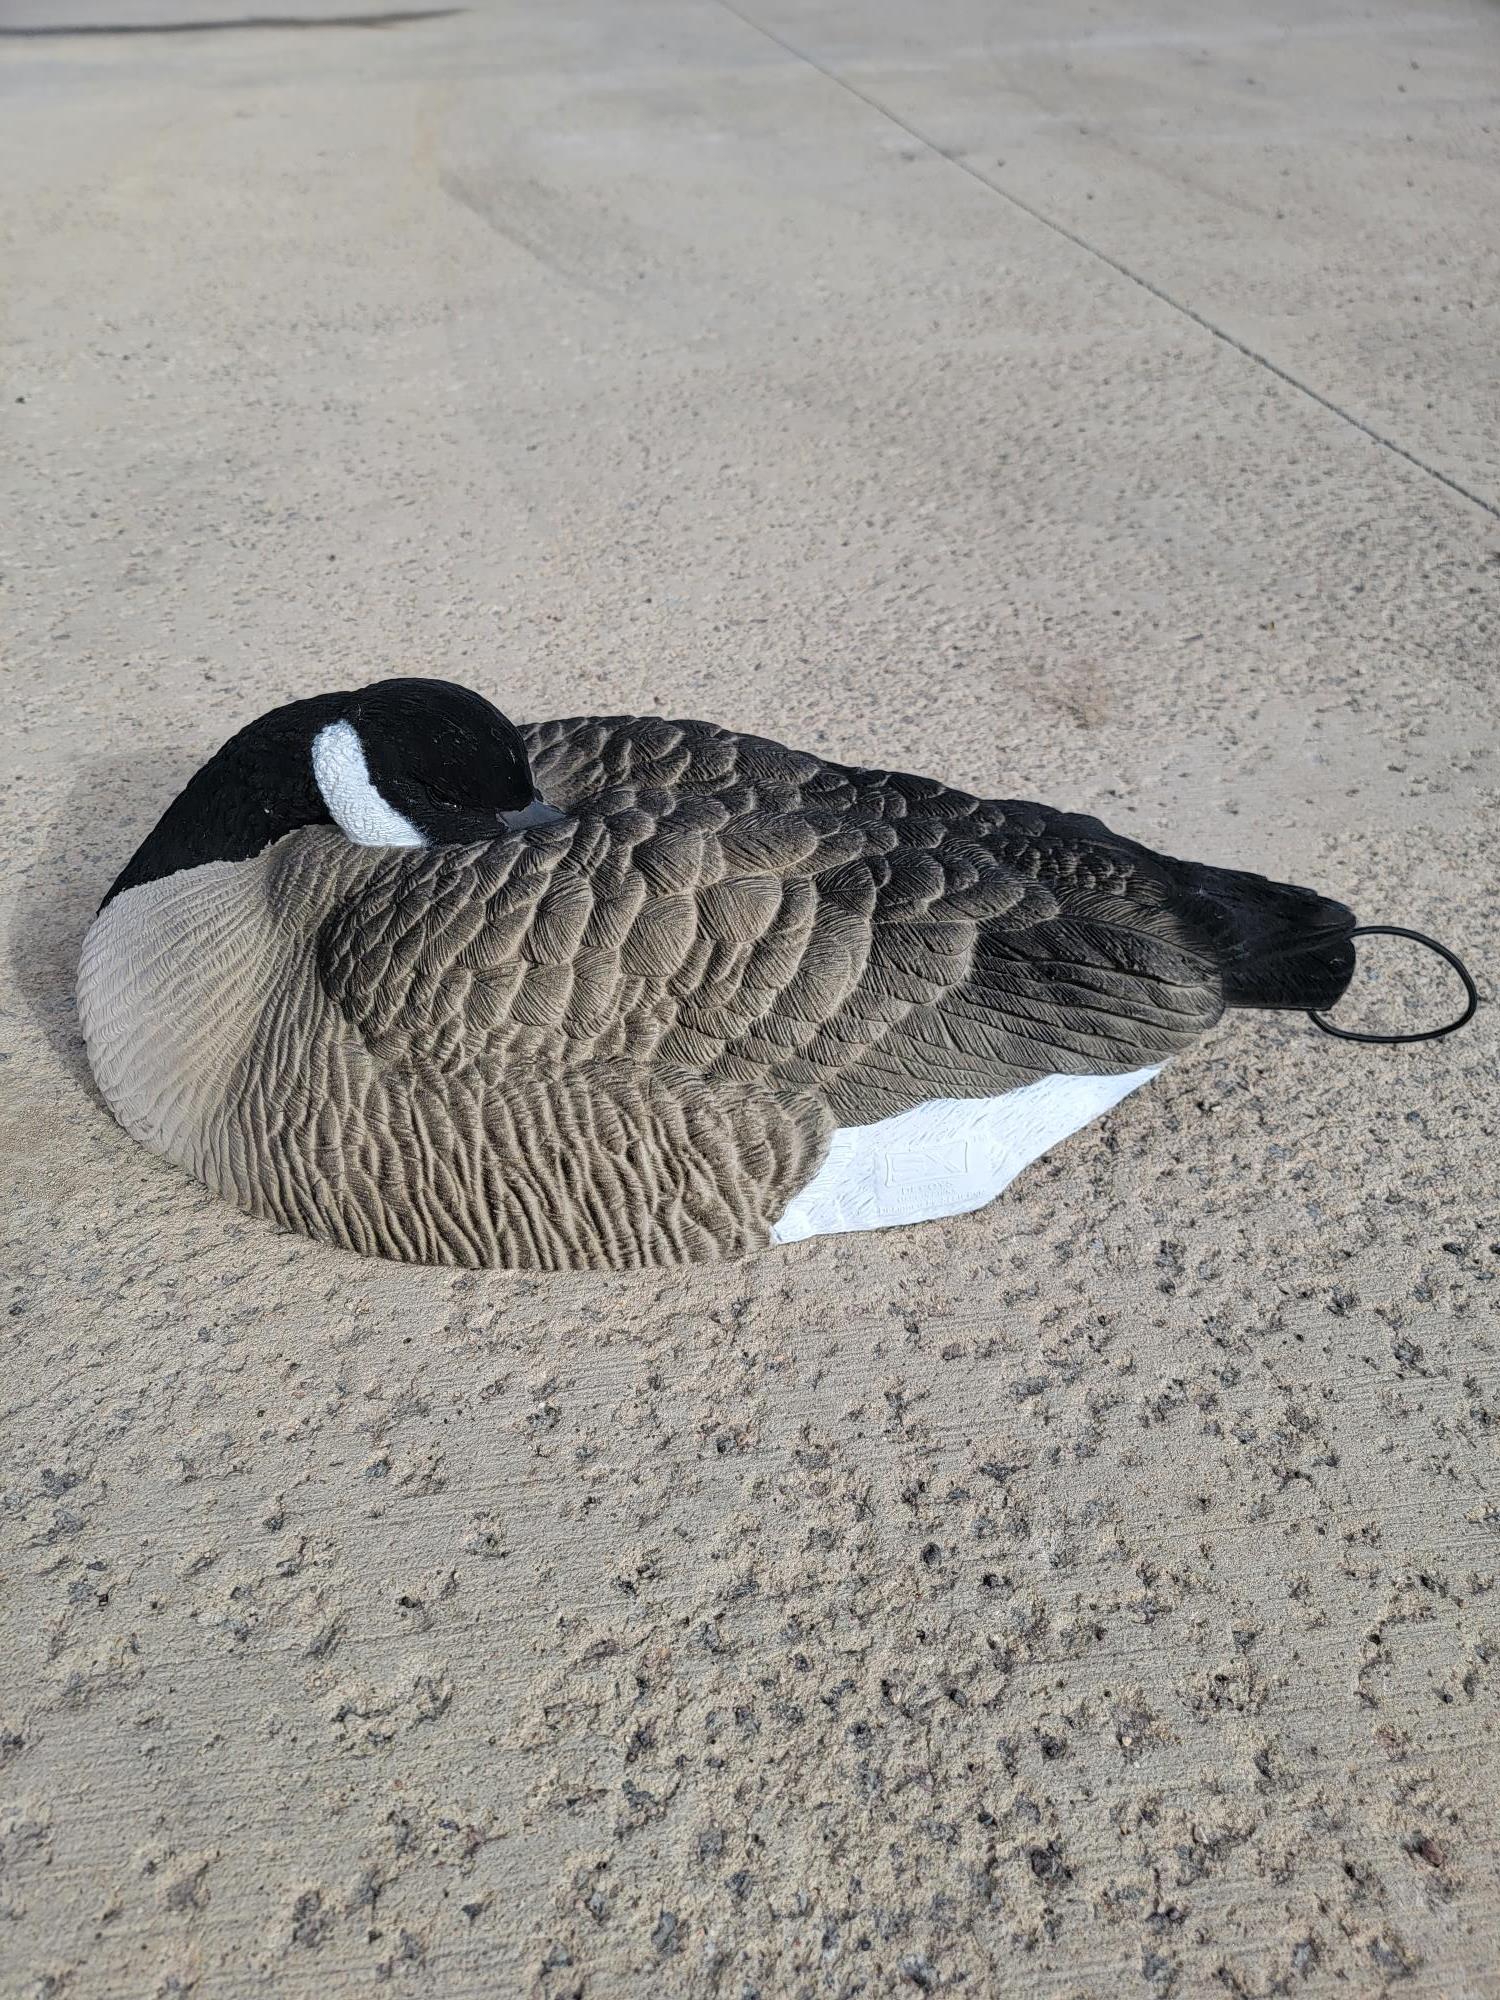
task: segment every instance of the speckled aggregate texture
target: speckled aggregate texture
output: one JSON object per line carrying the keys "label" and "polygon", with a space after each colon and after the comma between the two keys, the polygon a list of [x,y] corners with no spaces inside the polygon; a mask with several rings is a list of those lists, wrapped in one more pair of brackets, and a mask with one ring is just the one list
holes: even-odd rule
{"label": "speckled aggregate texture", "polygon": [[[852,1996],[1495,1995],[1500,1949],[1497,1051],[1493,995],[1500,469],[1494,233],[1497,25],[1488,7],[979,6],[697,5],[527,2],[389,26],[0,39],[5,266],[5,981],[0,1010],[6,1261],[0,1991],[29,1996]],[[1241,1016],[976,1216],[664,1276],[516,1278],[371,1265],[240,1217],[128,1139],[89,1086],[70,998],[80,939],[101,893],[178,784],[254,707],[407,670],[469,680],[515,713],[692,712],[842,756],[1086,810],[1170,850],[1303,880],[1463,949],[1488,999],[1464,1037],[1411,1051],[1345,1048],[1286,1018]],[[1349,1017],[1448,1001],[1396,948],[1360,973]],[[231,19],[216,0],[76,0],[76,22]],[[10,0],[0,25],[58,25],[62,7]]]}

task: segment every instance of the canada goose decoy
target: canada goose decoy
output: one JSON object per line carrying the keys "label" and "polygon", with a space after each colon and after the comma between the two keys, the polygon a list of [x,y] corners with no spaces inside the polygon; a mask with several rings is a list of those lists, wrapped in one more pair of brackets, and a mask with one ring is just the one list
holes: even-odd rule
{"label": "canada goose decoy", "polygon": [[724,1257],[817,1234],[919,1221],[982,1207],[1044,1151],[1146,1082],[1233,1007],[1326,1010],[1344,993],[1354,966],[1354,915],[1314,891],[1161,856],[1082,815],[972,797],[925,778],[847,767],[709,724],[612,716],[514,726],[481,696],[440,680],[402,679],[280,707],[238,733],[191,779],[111,888],[83,946],[78,998],[89,1057],[103,1095],[127,1131],[251,1213],[367,1254],[420,1262],[533,1269],[642,1266]]}

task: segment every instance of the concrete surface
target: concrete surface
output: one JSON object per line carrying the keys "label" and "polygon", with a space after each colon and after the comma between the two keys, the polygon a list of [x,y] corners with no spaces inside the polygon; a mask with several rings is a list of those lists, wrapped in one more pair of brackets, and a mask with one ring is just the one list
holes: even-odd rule
{"label": "concrete surface", "polygon": [[[3,99],[6,981],[0,1001],[7,1257],[1,1986],[6,1995],[899,1995],[1496,1995],[1500,1940],[1497,1042],[1492,1004],[1457,1042],[1398,1052],[1332,1044],[1296,1020],[1242,1019],[979,1217],[661,1280],[534,1282],[374,1268],[251,1225],[124,1140],[90,1091],[69,999],[78,943],[96,898],[185,773],[247,715],[289,696],[408,669],[466,677],[520,714],[659,707],[1095,811],[1178,850],[1293,873],[1463,948],[1494,993],[1500,463],[1495,205],[1500,15],[1488,4],[836,0],[538,0],[368,26],[374,7],[256,0],[252,23],[218,0],[11,0],[0,13]],[[1360,1005],[1399,1010],[1395,961],[1371,958]]]}

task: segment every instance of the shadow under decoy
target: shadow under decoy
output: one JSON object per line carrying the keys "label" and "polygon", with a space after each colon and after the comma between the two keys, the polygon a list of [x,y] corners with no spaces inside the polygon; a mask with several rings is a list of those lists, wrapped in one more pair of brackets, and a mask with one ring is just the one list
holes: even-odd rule
{"label": "shadow under decoy", "polygon": [[430,9],[404,9],[353,14],[306,15],[254,15],[215,19],[122,23],[104,21],[66,24],[43,23],[0,26],[0,39],[59,39],[128,36],[192,35],[219,32],[286,29],[291,30],[341,28],[382,29],[450,18],[469,11],[461,6]]}
{"label": "shadow under decoy", "polygon": [[75,994],[78,963],[84,937],[105,893],[148,833],[203,759],[189,751],[94,757],[78,768],[52,821],[43,830],[34,861],[22,878],[15,901],[9,951],[17,992],[61,1067],[92,1091],[93,1085],[78,1023]]}

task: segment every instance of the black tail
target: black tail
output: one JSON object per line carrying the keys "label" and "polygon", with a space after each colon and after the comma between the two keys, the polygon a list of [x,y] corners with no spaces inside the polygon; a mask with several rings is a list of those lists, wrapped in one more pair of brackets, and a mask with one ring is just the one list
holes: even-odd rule
{"label": "black tail", "polygon": [[1181,914],[1212,942],[1220,967],[1227,1006],[1271,1009],[1328,1010],[1343,996],[1354,971],[1355,951],[1350,935],[1355,925],[1354,913],[1340,903],[1298,886],[1277,883],[1250,873],[1187,865],[1179,878]]}

